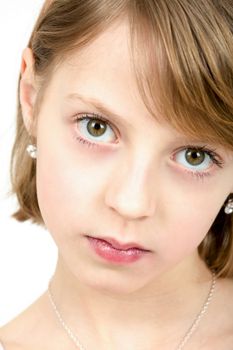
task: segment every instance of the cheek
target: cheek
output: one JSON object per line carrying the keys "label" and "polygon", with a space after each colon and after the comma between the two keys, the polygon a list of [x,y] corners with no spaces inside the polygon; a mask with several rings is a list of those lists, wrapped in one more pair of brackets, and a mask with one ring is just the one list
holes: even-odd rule
{"label": "cheek", "polygon": [[66,207],[66,201],[64,187],[65,189],[65,180],[64,176],[61,180],[61,169],[56,166],[56,162],[53,157],[49,162],[49,159],[43,156],[41,152],[41,158],[38,157],[37,162],[37,194],[40,210],[46,226],[51,233],[57,232],[62,220],[65,221],[66,215],[67,213],[63,210],[69,207]]}
{"label": "cheek", "polygon": [[207,208],[206,203],[210,203],[210,201],[205,201],[202,197],[202,202],[196,203],[196,204],[192,202],[192,206],[187,203],[182,205],[177,205],[175,209],[170,211],[169,218],[165,227],[164,236],[161,240],[160,250],[164,252],[164,258],[168,261],[180,259],[194,252],[207,234],[215,219],[220,209],[219,203],[212,202]]}
{"label": "cheek", "polygon": [[[40,150],[37,161],[37,193],[39,206],[46,226],[52,234],[61,236],[65,234],[71,236],[78,230],[86,229],[87,222],[90,222],[90,213],[92,213],[91,219],[95,220],[93,215],[96,211],[94,208],[100,197],[104,181],[104,169],[100,167],[98,172],[94,170],[92,165],[80,155],[74,159],[73,155],[68,152],[60,150],[56,147],[52,147],[48,150],[42,145],[39,150]],[[95,175],[93,177],[93,170]]]}

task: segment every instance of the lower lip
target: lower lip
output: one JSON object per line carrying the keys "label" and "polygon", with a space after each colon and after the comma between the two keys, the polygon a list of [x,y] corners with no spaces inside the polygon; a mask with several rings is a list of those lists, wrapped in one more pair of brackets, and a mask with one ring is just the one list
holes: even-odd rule
{"label": "lower lip", "polygon": [[91,237],[87,237],[90,244],[90,245],[99,256],[110,262],[117,263],[121,263],[125,264],[132,263],[139,260],[141,258],[145,256],[149,251],[142,250],[135,248],[130,249],[126,250],[121,250],[115,249],[112,245],[105,241],[100,239],[98,239]]}

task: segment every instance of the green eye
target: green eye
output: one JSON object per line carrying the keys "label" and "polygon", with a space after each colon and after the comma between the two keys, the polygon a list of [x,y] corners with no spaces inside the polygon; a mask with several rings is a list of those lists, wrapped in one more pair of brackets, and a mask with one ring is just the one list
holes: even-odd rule
{"label": "green eye", "polygon": [[189,164],[193,166],[200,165],[204,162],[206,156],[204,151],[202,151],[194,149],[188,149],[185,154],[185,158]]}
{"label": "green eye", "polygon": [[91,119],[87,124],[87,129],[91,136],[95,137],[99,137],[103,135],[105,132],[107,128],[106,125],[106,123],[97,119]]}
{"label": "green eye", "polygon": [[206,176],[210,176],[211,172],[210,169],[212,169],[214,164],[218,166],[218,167],[223,168],[224,162],[220,156],[212,149],[207,148],[207,146],[186,145],[186,146],[176,150],[176,152],[173,158],[176,162],[180,164],[186,172],[192,175],[197,177],[198,179],[202,179]]}
{"label": "green eye", "polygon": [[80,140],[82,139],[81,143],[84,143],[89,146],[101,146],[101,144],[113,144],[117,142],[117,137],[110,122],[102,117],[95,114],[87,115],[89,114],[83,114],[75,117],[76,127],[79,133],[78,139]]}

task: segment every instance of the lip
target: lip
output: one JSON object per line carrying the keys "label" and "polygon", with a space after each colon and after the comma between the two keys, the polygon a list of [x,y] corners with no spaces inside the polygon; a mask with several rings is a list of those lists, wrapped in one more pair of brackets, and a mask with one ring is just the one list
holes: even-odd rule
{"label": "lip", "polygon": [[118,250],[127,251],[125,250],[132,249],[138,249],[144,251],[150,252],[151,251],[134,242],[121,243],[119,242],[115,239],[111,237],[101,237],[86,236],[88,237],[104,241],[108,243],[114,248]]}
{"label": "lip", "polygon": [[[115,239],[103,237],[105,239],[88,236],[86,236],[90,246],[95,253],[100,257],[109,263],[114,264],[131,264],[143,258],[145,259],[152,252],[138,247],[142,247],[140,245],[133,243],[128,243],[123,245],[119,245],[119,243]],[[123,247],[131,247],[127,249],[122,249],[116,248],[108,241],[106,239],[110,240],[111,242],[115,243],[117,242],[117,246]]]}

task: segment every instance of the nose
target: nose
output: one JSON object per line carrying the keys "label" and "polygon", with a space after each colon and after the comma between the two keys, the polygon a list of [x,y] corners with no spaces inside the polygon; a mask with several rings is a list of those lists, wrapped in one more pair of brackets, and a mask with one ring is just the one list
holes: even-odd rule
{"label": "nose", "polygon": [[155,179],[152,175],[151,168],[146,160],[138,159],[134,162],[126,162],[126,164],[116,169],[109,182],[105,197],[105,204],[125,219],[129,220],[144,219],[154,215],[155,211],[155,198],[154,189],[156,185],[155,183]]}

